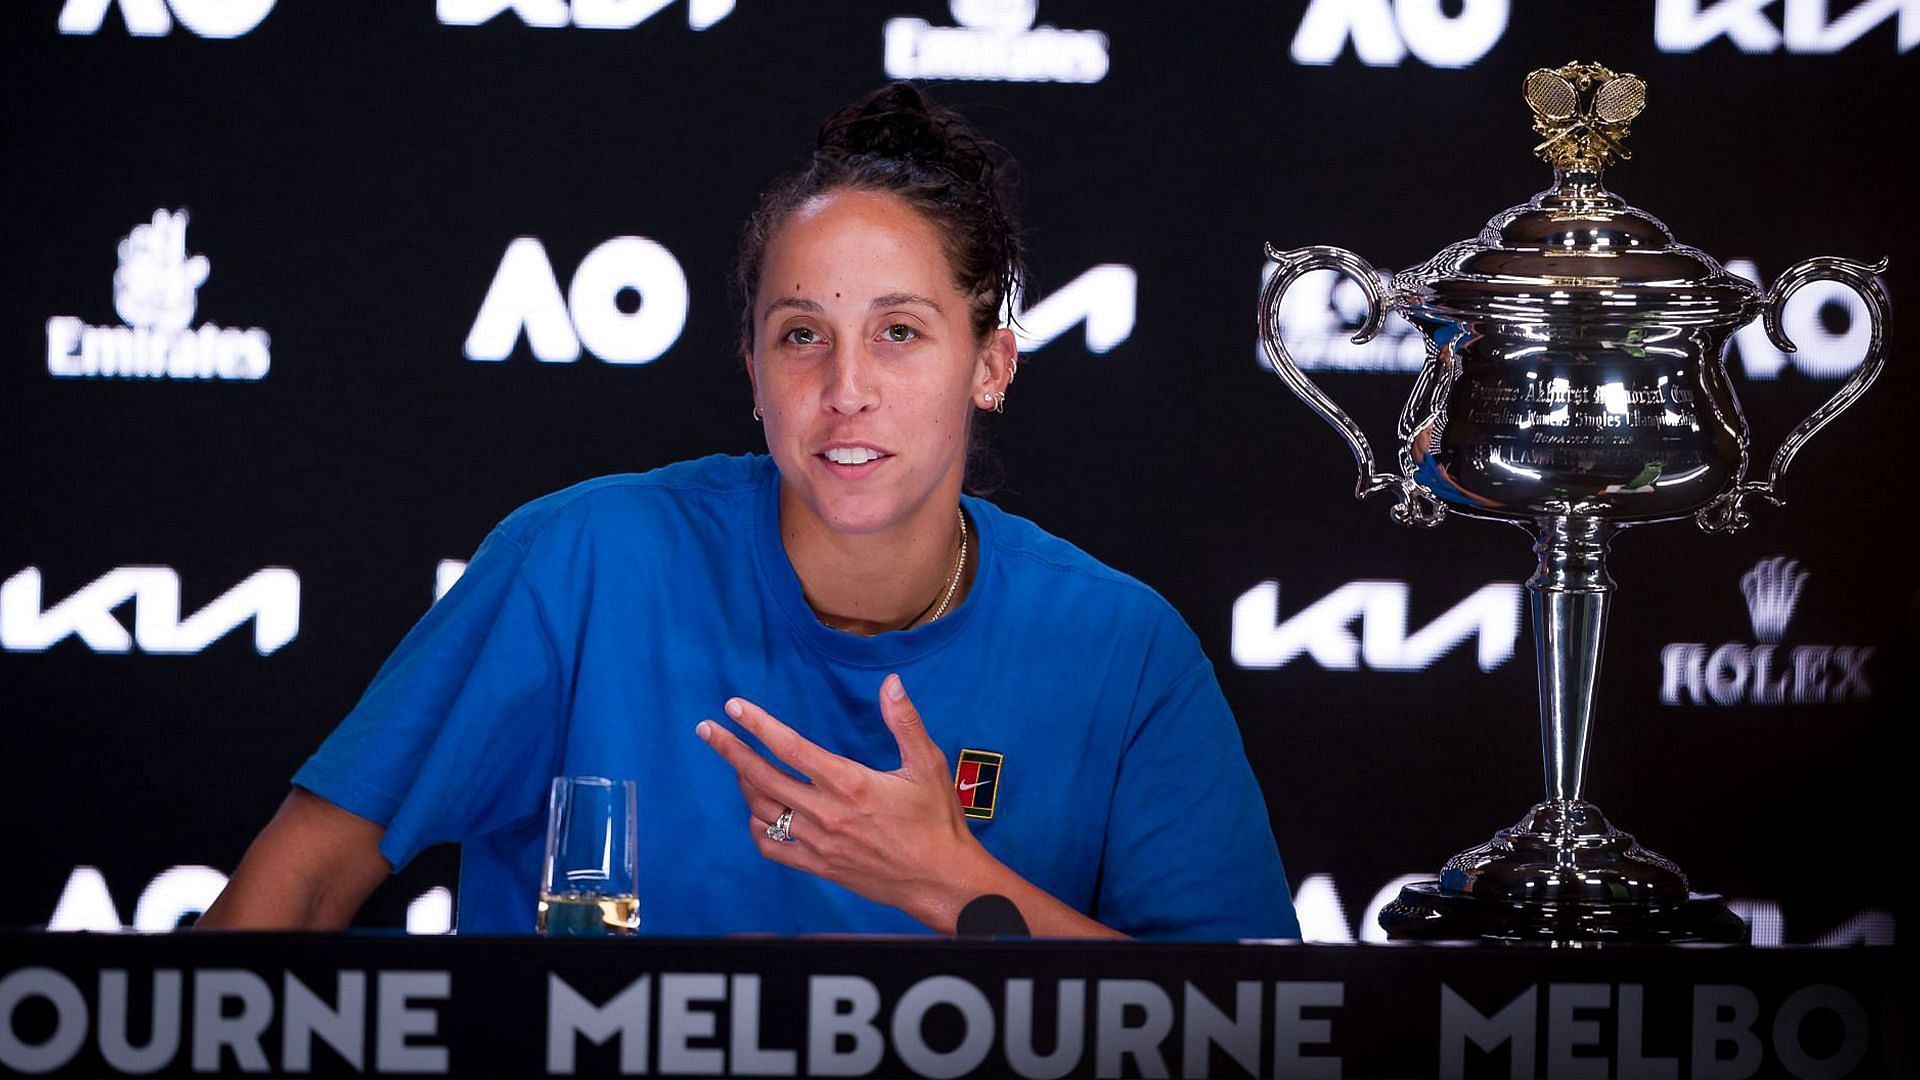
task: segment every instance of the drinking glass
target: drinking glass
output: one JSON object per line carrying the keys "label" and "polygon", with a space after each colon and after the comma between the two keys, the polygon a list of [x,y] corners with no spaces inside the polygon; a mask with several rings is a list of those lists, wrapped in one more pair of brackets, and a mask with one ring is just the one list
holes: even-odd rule
{"label": "drinking glass", "polygon": [[545,853],[536,923],[537,932],[550,936],[627,936],[636,933],[640,922],[637,877],[636,792],[634,781],[587,777],[555,777],[551,787]]}

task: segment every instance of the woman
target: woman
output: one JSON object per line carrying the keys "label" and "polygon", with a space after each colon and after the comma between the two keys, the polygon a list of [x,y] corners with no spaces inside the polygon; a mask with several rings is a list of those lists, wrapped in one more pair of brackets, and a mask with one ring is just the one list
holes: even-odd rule
{"label": "woman", "polygon": [[[993,146],[909,85],[877,91],[828,120],[809,168],[770,189],[742,234],[742,352],[771,457],[699,459],[640,475],[594,480],[522,507],[490,534],[456,587],[409,634],[353,712],[294,778],[295,787],[202,925],[341,927],[384,875],[431,842],[461,841],[460,928],[467,932],[527,932],[533,920],[548,781],[554,774],[635,777],[640,793],[641,895],[646,931],[678,934],[844,931],[953,933],[960,908],[983,893],[1008,896],[1039,936],[1297,937],[1292,908],[1262,803],[1228,709],[1193,635],[1156,594],[1024,521],[961,493],[975,411],[1003,409],[1018,357],[1012,333],[997,322],[1020,273],[1019,243]],[[954,771],[956,760],[998,762],[998,769]]]}

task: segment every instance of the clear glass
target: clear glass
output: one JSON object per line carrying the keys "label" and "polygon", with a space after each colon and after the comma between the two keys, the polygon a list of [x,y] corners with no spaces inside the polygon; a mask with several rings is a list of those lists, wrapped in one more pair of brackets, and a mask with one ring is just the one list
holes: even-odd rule
{"label": "clear glass", "polygon": [[595,777],[555,777],[551,787],[545,853],[536,921],[537,932],[550,936],[627,936],[635,933],[640,925],[637,879],[636,782]]}

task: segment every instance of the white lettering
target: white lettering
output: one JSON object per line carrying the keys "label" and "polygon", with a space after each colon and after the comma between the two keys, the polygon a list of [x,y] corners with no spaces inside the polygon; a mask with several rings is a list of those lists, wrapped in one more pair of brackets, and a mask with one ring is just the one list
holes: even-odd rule
{"label": "white lettering", "polygon": [[719,1049],[691,1047],[692,1038],[711,1038],[717,1030],[717,1017],[712,1011],[694,1008],[695,1002],[722,1002],[726,1000],[726,979],[720,974],[689,974],[667,973],[660,977],[659,1069],[664,1074],[697,1075],[717,1075],[726,1072],[725,1054]]}
{"label": "white lettering", "polygon": [[[877,1068],[883,1056],[884,1041],[873,1021],[879,1012],[881,1000],[877,987],[867,979],[856,976],[813,975],[809,977],[808,1004],[808,1073],[823,1076],[864,1076]],[[842,1049],[842,1038],[851,1041],[850,1048]]]}
{"label": "white lettering", "polygon": [[[1173,1003],[1166,991],[1152,981],[1132,979],[1103,979],[1096,983],[1096,1026],[1095,1070],[1101,1076],[1125,1076],[1125,1059],[1132,1057],[1141,1076],[1148,1077],[1166,1077],[1170,1073],[1159,1046],[1170,1033],[1174,1019]],[[1128,1023],[1129,1010],[1139,1013],[1139,1023]]]}
{"label": "white lettering", "polygon": [[1344,984],[1336,981],[1275,982],[1275,1033],[1274,1065],[1271,1075],[1326,1080],[1342,1076],[1342,1059],[1336,1056],[1302,1053],[1306,1046],[1329,1044],[1332,1040],[1332,1022],[1325,1018],[1305,1018],[1305,1008],[1336,1008],[1344,1005]]}
{"label": "white lettering", "polygon": [[136,903],[132,929],[144,933],[163,933],[175,930],[186,915],[204,913],[226,886],[228,876],[210,867],[195,864],[169,867],[154,877],[143,891]]}
{"label": "white lettering", "polygon": [[229,39],[244,35],[259,25],[273,9],[277,0],[169,0],[172,10],[170,18],[167,3],[157,0],[66,0],[58,18],[59,33],[70,35],[93,35],[101,29],[107,10],[117,4],[130,34],[143,37],[162,36],[171,31],[173,18],[177,18],[189,31],[202,38]]}
{"label": "white lettering", "polygon": [[[20,1073],[46,1073],[60,1068],[71,1062],[84,1043],[88,1025],[88,1009],[80,990],[65,975],[47,967],[29,967],[16,970],[0,978],[0,1065]],[[16,1026],[16,1016],[21,1003],[36,997],[45,999],[55,1010],[54,1027],[41,1043],[29,1044],[21,1038]]]}
{"label": "white lettering", "polygon": [[585,1038],[594,1045],[601,1045],[618,1035],[620,1069],[623,1074],[644,1074],[647,1068],[651,1001],[651,976],[640,976],[601,1007],[596,1007],[556,974],[549,974],[546,1070],[551,1074],[572,1075],[576,1070],[576,1036]]}
{"label": "white lettering", "polygon": [[[1790,995],[1781,1005],[1775,1016],[1772,1031],[1773,1048],[1788,1072],[1804,1080],[1833,1080],[1852,1075],[1865,1058],[1869,1044],[1869,1020],[1866,1010],[1855,996],[1836,986],[1821,984],[1801,988]],[[1810,1053],[1802,1039],[1804,1022],[1815,1013],[1828,1013],[1838,1020],[1843,1036],[1831,1053],[1823,1057]]]}
{"label": "white lettering", "polygon": [[[51,608],[42,611],[42,574],[30,565],[0,584],[0,647],[13,651],[44,651],[69,636],[77,636],[95,652],[125,653],[136,640],[143,651],[158,654],[187,654],[201,651],[251,618],[254,622],[254,646],[260,655],[269,655],[289,643],[298,634],[300,589],[299,577],[290,569],[272,566],[256,572],[183,621],[180,617],[180,577],[173,569],[161,566],[133,566],[114,569]],[[134,630],[131,636],[112,611],[130,600],[135,601]]]}
{"label": "white lettering", "polygon": [[1056,1027],[1052,1053],[1042,1055],[1036,1050],[1034,1035],[1034,984],[1032,979],[1012,978],[1006,984],[1006,1026],[1003,1038],[1003,1049],[1009,1066],[1014,1073],[1030,1080],[1053,1080],[1066,1075],[1079,1064],[1083,1056],[1086,996],[1084,979],[1060,979],[1056,989]]}
{"label": "white lettering", "polygon": [[441,935],[451,933],[453,925],[453,897],[451,891],[443,886],[434,886],[411,901],[406,911],[405,924],[407,933],[415,935]]}
{"label": "white lettering", "polygon": [[132,1074],[156,1072],[173,1060],[180,1046],[183,973],[176,969],[159,969],[153,973],[152,1006],[149,1013],[148,1040],[144,1046],[133,1046],[129,1036],[129,973],[122,969],[105,969],[100,972],[99,1025],[97,1040],[103,1057],[114,1070]]}
{"label": "white lettering", "polygon": [[408,1042],[411,1036],[432,1037],[438,1033],[438,1012],[430,1007],[414,1007],[413,1002],[450,999],[451,975],[444,971],[382,971],[377,976],[377,994],[379,1014],[375,1052],[375,1068],[382,1073],[446,1073],[449,1053],[446,1046],[424,1045]]}
{"label": "white lettering", "polygon": [[[606,363],[645,364],[664,354],[681,335],[689,308],[688,286],[683,270],[675,258],[657,242],[642,237],[628,236],[611,239],[594,248],[582,261],[569,288],[568,303],[581,343]],[[620,311],[616,298],[627,289],[640,296],[639,308],[630,314]]]}
{"label": "white lettering", "polygon": [[[993,1046],[995,1024],[991,1005],[984,993],[968,981],[952,976],[932,976],[916,982],[900,997],[893,1014],[891,1026],[894,1047],[903,1063],[921,1077],[950,1078],[969,1074],[980,1066]],[[960,1012],[963,1032],[959,1042],[951,1050],[937,1051],[925,1041],[923,1027],[927,1012],[944,1005]]]}
{"label": "white lettering", "polygon": [[[1798,349],[1791,354],[1780,351],[1767,336],[1763,322],[1757,318],[1741,326],[1732,336],[1727,362],[1731,365],[1736,355],[1747,379],[1774,380],[1790,365],[1805,378],[1828,380],[1849,378],[1864,360],[1872,332],[1870,311],[1865,300],[1852,289],[1837,281],[1813,280],[1796,290],[1781,313],[1781,329]],[[1725,269],[1760,286],[1763,282],[1753,261],[1738,258],[1727,263]],[[1844,328],[1834,331],[1827,329],[1829,317]]]}
{"label": "white lettering", "polygon": [[1021,352],[1032,352],[1046,345],[1077,323],[1084,323],[1085,345],[1090,353],[1105,354],[1129,338],[1135,327],[1137,304],[1137,274],[1132,267],[1121,264],[1101,264],[1089,269],[1033,307],[1021,308],[1022,297],[1015,300],[1015,330]]}
{"label": "white lettering", "polygon": [[1389,942],[1386,933],[1379,920],[1381,913],[1387,905],[1396,899],[1405,887],[1416,882],[1433,880],[1433,873],[1410,873],[1397,876],[1376,892],[1362,916],[1359,938],[1362,943],[1383,944]]}
{"label": "white lettering", "polygon": [[[1212,1047],[1217,1046],[1251,1076],[1259,1073],[1261,985],[1258,981],[1243,980],[1235,982],[1235,1003],[1232,1015],[1223,1011],[1190,982],[1183,984],[1184,1022],[1182,1032],[1182,1075],[1196,1077],[1216,1075],[1210,1061]],[[1293,1075],[1280,1073],[1276,1068],[1274,1075]]]}
{"label": "white lettering", "polygon": [[1920,0],[1863,0],[1829,23],[1829,0],[1784,0],[1784,34],[1764,13],[1775,0],[1723,0],[1709,5],[1702,0],[1657,0],[1655,15],[1655,43],[1663,52],[1691,53],[1724,34],[1746,53],[1773,53],[1784,43],[1789,53],[1830,54],[1846,48],[1889,19],[1896,19],[1897,50],[1904,54],[1920,42]]}
{"label": "white lettering", "polygon": [[[677,341],[685,325],[689,304],[688,284],[680,264],[664,247],[645,237],[627,236],[610,239],[589,252],[578,268],[564,301],[546,249],[536,237],[519,237],[508,246],[464,345],[465,356],[476,361],[505,361],[524,329],[532,353],[543,362],[577,361],[582,344],[606,363],[647,364],[661,355]],[[633,312],[621,311],[619,297],[629,290],[640,299]]]}
{"label": "white lettering", "polygon": [[1657,1080],[1679,1076],[1678,1059],[1673,1057],[1650,1057],[1645,1054],[1644,1022],[1645,1012],[1644,1002],[1645,988],[1642,984],[1621,984],[1618,989],[1618,1025],[1616,1035],[1616,1062],[1614,1074]]}
{"label": "white lettering", "polygon": [[1305,877],[1294,892],[1294,904],[1304,943],[1351,944],[1355,941],[1337,887],[1331,874],[1320,873]]}
{"label": "white lettering", "polygon": [[[581,28],[619,30],[633,28],[668,7],[673,0],[572,0],[571,8],[566,0],[436,0],[436,17],[441,24],[456,26],[480,25],[509,10],[526,26],[538,28],[558,28],[573,25]],[[688,26],[695,30],[705,30],[730,14],[735,6],[735,0],[688,0]]]}
{"label": "white lettering", "polygon": [[524,327],[531,350],[537,359],[549,362],[570,362],[578,359],[579,343],[544,245],[535,237],[520,237],[509,243],[463,348],[469,360],[490,361],[506,360]]}
{"label": "white lettering", "polygon": [[1874,946],[1892,946],[1895,941],[1895,918],[1890,912],[1880,909],[1866,909],[1856,914],[1816,940],[1813,944],[1825,948],[1853,947],[1861,945]]}
{"label": "white lettering", "polygon": [[1871,646],[1834,646],[1810,644],[1794,646],[1783,659],[1776,646],[1726,643],[1712,649],[1700,643],[1673,643],[1662,648],[1661,702],[1670,705],[1799,705],[1871,700],[1872,690],[1866,667],[1878,650]]}
{"label": "white lettering", "polygon": [[1579,1013],[1608,1009],[1611,998],[1610,987],[1605,984],[1579,983],[1553,983],[1548,986],[1547,1006],[1546,1075],[1584,1080],[1603,1080],[1610,1075],[1608,1062],[1604,1056],[1580,1053],[1581,1048],[1600,1047],[1600,1022],[1596,1019],[1580,1019]]}
{"label": "white lettering", "polygon": [[1033,5],[974,5],[963,1],[952,5],[959,27],[937,27],[920,18],[892,18],[883,27],[883,65],[889,76],[896,79],[941,79],[1089,84],[1101,81],[1110,69],[1107,36],[1099,31],[1062,29],[1047,25],[1033,26]]}
{"label": "white lettering", "polygon": [[81,865],[73,869],[47,923],[47,930],[53,932],[82,931],[117,933],[125,928],[101,871],[95,866]]}
{"label": "white lettering", "polygon": [[[1469,637],[1477,637],[1479,669],[1489,672],[1511,658],[1520,627],[1520,586],[1509,583],[1489,583],[1410,636],[1406,635],[1408,591],[1406,582],[1361,580],[1343,586],[1281,623],[1279,582],[1261,582],[1237,599],[1233,607],[1230,651],[1235,663],[1246,669],[1280,668],[1305,652],[1320,666],[1333,670],[1356,670],[1362,658],[1371,669],[1386,671],[1422,670]],[[1360,619],[1362,632],[1356,637],[1349,626]]]}
{"label": "white lettering", "polygon": [[1368,66],[1398,66],[1410,50],[1422,61],[1436,68],[1465,68],[1484,56],[1503,35],[1509,18],[1509,0],[1465,0],[1457,14],[1449,15],[1439,0],[1374,0],[1313,0],[1292,40],[1291,53],[1297,64],[1327,65],[1336,61],[1350,38],[1359,59]]}
{"label": "white lettering", "polygon": [[760,975],[736,974],[731,976],[731,1006],[730,1045],[731,1073],[737,1075],[791,1076],[797,1072],[797,1052],[790,1049],[766,1049],[761,1044],[760,1026],[761,1008]]}
{"label": "white lettering", "polygon": [[312,1048],[316,1036],[332,1048],[356,1071],[363,1071],[367,993],[365,972],[342,970],[336,974],[335,1005],[331,1006],[291,972],[284,973],[281,1066],[285,1071],[298,1073],[312,1071]]}
{"label": "white lettering", "polygon": [[[1690,1074],[1699,1080],[1743,1080],[1756,1074],[1763,1060],[1761,1042],[1752,1030],[1759,1014],[1759,1003],[1756,995],[1747,988],[1733,985],[1701,984],[1694,987]],[[1731,1046],[1731,1056],[1722,1055],[1722,1049]]]}
{"label": "white lettering", "polygon": [[[264,1072],[271,1068],[260,1039],[272,1018],[274,1006],[271,988],[257,973],[238,969],[200,969],[195,973],[192,1054],[192,1069],[201,1073],[224,1071],[222,1049],[231,1049],[240,1071]],[[238,1002],[240,1009],[232,1015],[226,1015],[226,1002]]]}
{"label": "white lettering", "polygon": [[[1383,317],[1379,334],[1360,345],[1351,340],[1367,314],[1366,294],[1351,279],[1331,271],[1313,271],[1300,276],[1284,294],[1275,320],[1277,333],[1294,362],[1305,371],[1321,370],[1410,373],[1420,371],[1427,359],[1428,340],[1409,322],[1391,311]],[[1254,361],[1267,371],[1273,369],[1257,339],[1254,345]],[[1263,287],[1279,265],[1269,260],[1262,263],[1261,283]],[[1383,286],[1389,285],[1392,275],[1383,271],[1378,274]]]}
{"label": "white lettering", "polygon": [[439,560],[436,566],[433,597],[436,602],[448,592],[464,573],[467,566],[467,560]]}
{"label": "white lettering", "polygon": [[1515,1080],[1519,1080],[1536,1075],[1535,1056],[1535,1027],[1537,987],[1530,986],[1491,1016],[1485,1016],[1444,982],[1441,987],[1441,1010],[1438,1074],[1445,1079],[1465,1076],[1466,1046],[1470,1042],[1484,1052],[1491,1052],[1502,1045],[1510,1046],[1508,1074]]}

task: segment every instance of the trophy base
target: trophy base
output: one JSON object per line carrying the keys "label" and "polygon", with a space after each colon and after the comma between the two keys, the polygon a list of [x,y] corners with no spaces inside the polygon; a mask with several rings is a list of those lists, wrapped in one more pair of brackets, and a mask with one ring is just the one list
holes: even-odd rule
{"label": "trophy base", "polygon": [[1448,893],[1435,881],[1413,883],[1383,909],[1378,921],[1390,940],[1413,942],[1475,941],[1572,947],[1642,944],[1748,944],[1751,929],[1716,895],[1692,894],[1677,903],[1610,903],[1499,900]]}
{"label": "trophy base", "polygon": [[1452,857],[1437,880],[1410,885],[1382,911],[1379,922],[1391,940],[1483,940],[1566,944],[1707,942],[1737,944],[1750,940],[1750,929],[1718,897],[1693,894],[1681,869],[1611,824],[1597,806],[1580,799],[1550,799],[1535,806],[1516,824],[1498,831],[1491,840]]}

